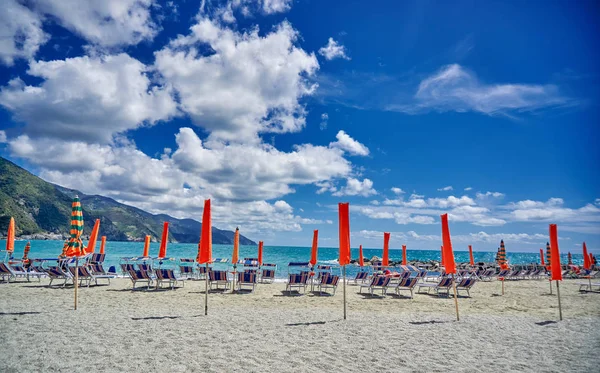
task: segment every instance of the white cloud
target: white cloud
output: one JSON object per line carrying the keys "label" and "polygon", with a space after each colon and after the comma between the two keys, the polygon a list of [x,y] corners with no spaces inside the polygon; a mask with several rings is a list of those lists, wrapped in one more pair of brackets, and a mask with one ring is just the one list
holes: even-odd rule
{"label": "white cloud", "polygon": [[346,53],[345,47],[337,42],[333,38],[329,37],[327,45],[319,49],[319,54],[323,56],[328,60],[332,60],[336,58],[340,58],[350,60]]}
{"label": "white cloud", "polygon": [[497,192],[491,192],[489,191],[485,193],[476,193],[476,198],[482,200],[493,198],[501,199],[502,198],[505,196],[503,193]]}
{"label": "white cloud", "polygon": [[467,196],[463,196],[458,198],[454,196],[450,196],[446,198],[427,198],[427,206],[432,207],[437,207],[444,208],[460,206],[471,206],[476,204],[474,200]]}
{"label": "white cloud", "polygon": [[262,7],[263,11],[267,14],[280,13],[288,11],[291,7],[292,1],[294,0],[262,0]]}
{"label": "white cloud", "polygon": [[[319,67],[316,57],[295,46],[299,33],[287,22],[283,22],[267,35],[260,36],[256,27],[245,33],[236,32],[206,18],[200,18],[197,24],[191,27],[191,33],[186,36],[179,36],[163,49],[155,53],[155,66],[169,84],[174,87],[180,100],[180,108],[190,116],[195,123],[209,131],[211,139],[239,142],[260,142],[258,135],[262,133],[299,132],[305,125],[305,108],[299,101],[303,97],[312,94],[317,87],[305,79],[313,75]],[[205,55],[201,52],[208,49],[212,52]]]}
{"label": "white cloud", "polygon": [[326,193],[324,192],[329,192],[333,193],[337,191],[337,187],[330,181],[323,181],[321,182],[316,182],[315,185],[319,188],[316,193],[319,194]]}
{"label": "white cloud", "polygon": [[369,202],[371,205],[379,206],[380,204],[381,203],[377,200],[373,200]]}
{"label": "white cloud", "polygon": [[168,119],[177,113],[176,106],[168,87],[153,85],[147,74],[148,69],[143,63],[125,54],[103,57],[78,57],[64,60],[31,62],[27,74],[43,79],[40,85],[27,85],[19,78],[15,78],[0,90],[0,104],[13,112],[16,119],[27,124],[26,132],[32,136],[46,136],[108,142],[115,134],[147,124],[153,124],[160,120]]}
{"label": "white cloud", "polygon": [[351,177],[346,180],[346,185],[336,192],[333,193],[334,196],[361,196],[366,197],[377,194],[377,191],[373,187],[373,182],[369,179],[366,178],[361,181],[357,179]]}
{"label": "white cloud", "polygon": [[2,3],[2,11],[0,11],[0,61],[6,65],[11,66],[16,58],[32,59],[37,52],[40,46],[46,43],[50,36],[42,30],[42,20],[40,16],[29,9],[16,0],[4,0]]}
{"label": "white cloud", "polygon": [[322,113],[324,114],[321,114],[320,130],[324,130],[327,128],[328,122],[329,117],[327,113]]}
{"label": "white cloud", "polygon": [[0,144],[5,143],[7,142],[7,138],[6,133],[4,130],[0,130]]}
{"label": "white cloud", "polygon": [[398,195],[403,194],[406,192],[404,191],[400,188],[396,187],[392,187],[391,190],[394,194]]}
{"label": "white cloud", "polygon": [[369,154],[369,150],[366,146],[355,140],[347,134],[341,129],[336,135],[337,141],[329,144],[330,148],[337,148],[345,151],[353,155],[358,155],[365,156]]}
{"label": "white cloud", "polygon": [[451,186],[448,186],[444,187],[437,189],[439,191],[452,191],[453,189],[453,187]]}
{"label": "white cloud", "polygon": [[99,0],[91,1],[69,0],[35,0],[32,7],[40,14],[52,16],[56,22],[90,42],[105,47],[110,47],[134,45],[144,40],[152,40],[158,31],[158,26],[152,21],[150,11],[154,0]]}
{"label": "white cloud", "polygon": [[464,191],[470,191],[474,188],[470,187],[466,187],[465,189],[464,187]]}
{"label": "white cloud", "polygon": [[490,115],[532,111],[543,108],[556,107],[568,104],[570,100],[560,94],[557,86],[549,84],[544,85],[526,84],[486,84],[479,81],[475,74],[454,63],[444,67],[439,71],[421,82],[415,95],[415,103],[398,105],[399,104],[388,105],[387,110],[400,111],[412,114],[427,110],[467,112],[472,111]]}

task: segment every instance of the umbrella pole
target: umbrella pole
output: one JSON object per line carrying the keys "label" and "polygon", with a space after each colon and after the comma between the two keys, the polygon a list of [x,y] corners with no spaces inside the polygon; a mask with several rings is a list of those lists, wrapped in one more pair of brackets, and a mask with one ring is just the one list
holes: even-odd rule
{"label": "umbrella pole", "polygon": [[78,296],[78,257],[76,257],[76,268],[75,272],[74,291],[74,310],[77,310]]}
{"label": "umbrella pole", "polygon": [[560,294],[559,282],[560,281],[556,280],[557,292],[558,301],[559,309],[559,318],[561,322],[563,320],[562,313],[561,303]]}
{"label": "umbrella pole", "polygon": [[453,287],[454,295],[455,305],[457,320],[457,321],[461,320],[459,318],[459,311],[457,297],[456,283],[454,274],[452,274],[453,283]]}
{"label": "umbrella pole", "polygon": [[504,280],[504,279],[503,277],[502,282],[502,295],[506,294],[505,293]]}
{"label": "umbrella pole", "polygon": [[346,320],[346,265],[344,265],[343,268],[343,298],[344,304],[343,308],[344,314],[344,320]]}
{"label": "umbrella pole", "polygon": [[237,266],[235,263],[233,266],[233,280],[232,293],[236,292],[235,291],[236,272],[236,268]]}
{"label": "umbrella pole", "polygon": [[552,295],[552,280],[549,281],[550,289],[550,295]]}
{"label": "umbrella pole", "polygon": [[207,261],[206,265],[205,282],[205,315],[207,315],[208,309],[208,303],[207,305],[208,297],[208,285],[209,269],[209,265]]}

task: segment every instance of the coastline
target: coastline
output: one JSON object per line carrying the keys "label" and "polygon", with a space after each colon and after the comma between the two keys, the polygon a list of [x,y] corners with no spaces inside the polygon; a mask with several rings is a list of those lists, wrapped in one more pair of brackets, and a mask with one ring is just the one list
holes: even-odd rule
{"label": "coastline", "polygon": [[595,366],[594,351],[600,343],[600,334],[595,329],[600,319],[600,293],[579,293],[574,281],[565,279],[561,287],[564,321],[558,323],[557,296],[549,296],[548,280],[506,281],[506,295],[500,296],[500,282],[477,283],[469,298],[459,297],[461,321],[455,322],[454,299],[416,293],[413,299],[389,295],[383,298],[360,295],[356,286],[347,286],[348,320],[342,320],[342,288],[333,296],[320,296],[310,293],[300,296],[285,296],[283,283],[259,284],[254,294],[209,293],[209,315],[204,317],[204,281],[190,281],[175,290],[132,291],[130,280],[116,278],[110,286],[93,286],[79,290],[79,309],[73,312],[73,288],[52,289],[46,288],[47,281],[26,283],[0,284],[0,326],[8,336],[2,350],[9,359],[0,359],[0,370],[8,372],[33,371],[104,371],[163,370],[176,372],[193,371],[289,371],[312,372],[316,370],[351,371],[473,371],[495,372],[499,370],[534,372],[592,371]]}

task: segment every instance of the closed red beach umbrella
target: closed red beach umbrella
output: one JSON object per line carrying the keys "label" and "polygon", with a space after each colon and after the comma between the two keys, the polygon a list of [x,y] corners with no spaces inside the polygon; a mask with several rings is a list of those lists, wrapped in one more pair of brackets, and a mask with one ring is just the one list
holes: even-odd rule
{"label": "closed red beach umbrella", "polygon": [[585,241],[583,244],[583,254],[584,260],[583,265],[583,269],[588,270],[591,268],[591,264],[586,245]]}
{"label": "closed red beach umbrella", "polygon": [[448,223],[448,214],[441,215],[442,227],[443,250],[444,260],[444,265],[446,273],[455,274],[456,272],[456,268],[452,246],[451,241],[449,228]]}
{"label": "closed red beach umbrella", "polygon": [[470,265],[473,266],[475,265],[474,260],[473,252],[472,247],[471,245],[467,246],[469,247]]}
{"label": "closed red beach umbrella", "polygon": [[350,258],[350,238],[349,215],[349,203],[338,203],[339,221],[339,264],[342,266],[349,264]]}
{"label": "closed red beach umbrella", "polygon": [[389,266],[389,247],[390,233],[388,232],[384,232],[384,243],[383,247],[382,264],[384,266]]}
{"label": "closed red beach umbrella", "polygon": [[202,222],[201,234],[199,246],[198,262],[201,264],[212,263],[212,243],[211,214],[210,199],[206,199],[204,203],[204,208]]}
{"label": "closed red beach umbrella", "polygon": [[550,239],[551,245],[550,243],[551,253],[551,280],[562,280],[562,270],[560,260],[560,254],[558,245],[558,241],[557,224],[551,224],[549,229],[550,233]]}
{"label": "closed red beach umbrella", "polygon": [[359,266],[362,267],[364,266],[364,262],[363,251],[362,245],[360,245],[359,248],[359,257],[358,262],[359,260]]}
{"label": "closed red beach umbrella", "polygon": [[263,241],[259,241],[258,248],[258,258],[259,266],[262,265],[263,261]]}
{"label": "closed red beach umbrella", "polygon": [[149,257],[149,252],[151,236],[146,234],[145,239],[143,253],[143,257]]}
{"label": "closed red beach umbrella", "polygon": [[402,265],[407,265],[407,254],[406,249],[407,251],[406,245],[402,245],[402,257],[403,255],[402,261]]}
{"label": "closed red beach umbrella", "polygon": [[168,222],[164,222],[162,235],[161,242],[159,250],[158,258],[165,258],[167,254],[168,229],[169,224]]}
{"label": "closed red beach umbrella", "polygon": [[313,268],[316,265],[318,257],[318,230],[314,230],[313,235],[310,264]]}
{"label": "closed red beach umbrella", "polygon": [[105,254],[106,237],[107,236],[102,236],[101,239],[101,241],[100,254]]}

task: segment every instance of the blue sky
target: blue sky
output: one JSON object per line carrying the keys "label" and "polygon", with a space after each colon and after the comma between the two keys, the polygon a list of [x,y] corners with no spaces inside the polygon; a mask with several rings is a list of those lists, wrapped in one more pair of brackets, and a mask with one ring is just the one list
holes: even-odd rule
{"label": "blue sky", "polygon": [[116,0],[97,2],[39,0],[32,2],[9,0],[0,19],[0,154],[45,179],[92,194],[102,194],[153,212],[200,219],[204,197],[213,199],[215,225],[221,228],[240,226],[243,234],[267,244],[310,246],[313,229],[319,229],[321,246],[337,246],[337,202],[351,202],[351,246],[381,247],[384,231],[392,232],[391,246],[438,250],[440,243],[440,214],[448,212],[456,249],[494,250],[503,238],[509,251],[537,251],[548,239],[548,223],[558,223],[561,250],[579,252],[584,239],[591,251],[600,251],[599,98],[598,5],[592,1],[510,2],[380,1],[375,5],[362,1],[269,0],[191,1]]}

